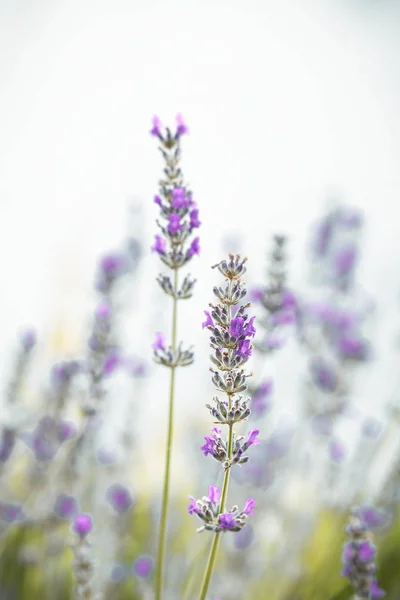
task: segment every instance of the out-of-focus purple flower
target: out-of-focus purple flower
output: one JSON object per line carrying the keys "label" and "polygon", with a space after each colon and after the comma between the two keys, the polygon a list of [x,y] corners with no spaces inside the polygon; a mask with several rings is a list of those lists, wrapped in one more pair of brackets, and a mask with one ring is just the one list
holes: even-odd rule
{"label": "out-of-focus purple flower", "polygon": [[339,380],[337,374],[323,359],[319,358],[312,361],[310,367],[311,376],[314,383],[318,388],[325,392],[334,392],[337,388]]}
{"label": "out-of-focus purple flower", "polygon": [[273,333],[269,333],[264,337],[263,344],[262,344],[265,349],[271,351],[279,349],[283,346],[285,342],[285,338],[279,335]]}
{"label": "out-of-focus purple flower", "polygon": [[294,293],[288,290],[285,290],[282,295],[282,308],[285,309],[292,309],[296,307],[297,305],[297,301],[296,297]]}
{"label": "out-of-focus purple flower", "polygon": [[182,117],[181,113],[178,113],[176,117],[176,122],[177,128],[176,133],[176,137],[180,137],[185,134],[189,134],[189,130]]}
{"label": "out-of-focus purple flower", "polygon": [[60,421],[57,426],[58,432],[58,438],[60,442],[63,442],[68,440],[72,438],[76,435],[76,428],[74,424],[72,422],[68,421]]}
{"label": "out-of-focus purple flower", "polygon": [[264,289],[260,287],[254,287],[250,292],[250,300],[255,303],[259,302],[263,299],[264,295]]}
{"label": "out-of-focus purple flower", "polygon": [[382,588],[381,589],[376,579],[375,579],[371,582],[370,587],[370,591],[372,599],[373,600],[383,597],[387,594],[386,593]]}
{"label": "out-of-focus purple flower", "polygon": [[133,572],[136,576],[145,578],[149,577],[152,573],[154,564],[154,559],[150,556],[145,556],[145,555],[137,558],[134,563],[133,568]]}
{"label": "out-of-focus purple flower", "polygon": [[253,515],[253,512],[256,505],[256,501],[254,499],[250,498],[248,498],[245,503],[245,504],[244,508],[242,512],[245,514],[249,515]]}
{"label": "out-of-focus purple flower", "polygon": [[180,221],[181,217],[178,213],[170,213],[169,215],[169,219],[168,230],[171,235],[175,235],[177,232],[182,230],[182,225]]}
{"label": "out-of-focus purple flower", "polygon": [[107,493],[107,498],[110,503],[115,510],[120,514],[126,512],[133,505],[133,500],[131,495],[128,489],[124,486],[120,484],[113,484],[108,488]]}
{"label": "out-of-focus purple flower", "polygon": [[102,271],[107,278],[112,279],[116,278],[125,269],[126,263],[125,256],[119,253],[112,253],[103,256],[100,261],[100,267]]}
{"label": "out-of-focus purple flower", "polygon": [[192,229],[200,227],[201,223],[198,217],[199,211],[199,210],[195,208],[190,211],[190,228]]}
{"label": "out-of-focus purple flower", "polygon": [[260,415],[267,411],[270,406],[270,397],[272,393],[273,387],[273,381],[270,379],[263,381],[256,390],[253,395],[252,398],[251,408],[253,413]]}
{"label": "out-of-focus purple flower", "polygon": [[73,524],[73,528],[74,532],[78,534],[82,538],[89,534],[93,527],[92,517],[88,514],[81,513],[75,516]]}
{"label": "out-of-focus purple flower", "polygon": [[155,195],[154,198],[154,203],[155,203],[160,207],[162,207],[162,203],[161,198],[157,195]]}
{"label": "out-of-focus purple flower", "polygon": [[202,324],[202,328],[209,327],[209,326],[214,328],[215,326],[209,311],[204,311],[204,313],[206,316],[206,322],[205,320]]}
{"label": "out-of-focus purple flower", "polygon": [[215,504],[219,504],[221,494],[219,488],[215,486],[211,485],[210,485],[208,489],[208,497],[211,503]]}
{"label": "out-of-focus purple flower", "polygon": [[329,450],[329,455],[332,461],[340,463],[346,455],[346,451],[344,445],[339,442],[335,440],[330,441]]}
{"label": "out-of-focus purple flower", "polygon": [[162,238],[162,236],[156,233],[155,237],[155,241],[151,249],[154,252],[156,252],[161,255],[165,254],[166,250],[166,242],[164,238]]}
{"label": "out-of-focus purple flower", "polygon": [[318,225],[316,229],[314,238],[313,247],[314,252],[318,255],[325,255],[327,252],[331,242],[333,233],[333,227],[334,223],[330,214],[329,216],[323,219]]}
{"label": "out-of-focus purple flower", "polygon": [[0,503],[0,520],[5,521],[9,523],[12,523],[17,521],[21,521],[24,517],[23,511],[21,506],[17,504],[4,504]]}
{"label": "out-of-focus purple flower", "polygon": [[111,313],[111,308],[109,304],[105,302],[101,302],[97,307],[95,311],[95,316],[100,319],[105,319],[109,317]]}
{"label": "out-of-focus purple flower", "polygon": [[366,527],[369,529],[379,528],[387,524],[389,520],[388,516],[384,511],[379,510],[372,506],[363,506],[356,509],[355,512],[356,515],[364,525]]}
{"label": "out-of-focus purple flower", "polygon": [[349,332],[342,335],[339,339],[337,344],[337,348],[340,355],[344,358],[349,359],[360,360],[362,361],[368,358],[369,351],[369,347],[367,342],[361,338]]}
{"label": "out-of-focus purple flower", "polygon": [[250,431],[248,435],[248,438],[245,445],[247,446],[245,447],[249,447],[254,444],[255,445],[256,445],[260,444],[260,440],[256,437],[259,435],[259,429],[255,428]]}
{"label": "out-of-focus purple flower", "polygon": [[250,357],[252,354],[252,348],[250,340],[246,339],[241,339],[243,340],[240,340],[237,346],[236,353],[239,356],[243,359]]}
{"label": "out-of-focus purple flower", "polygon": [[75,498],[71,496],[64,494],[60,494],[57,498],[55,503],[54,510],[57,516],[64,519],[68,519],[72,517],[77,511],[77,503]]}
{"label": "out-of-focus purple flower", "polygon": [[255,537],[254,532],[254,528],[250,525],[248,525],[236,533],[234,537],[234,545],[237,550],[243,550],[248,548],[253,542]]}
{"label": "out-of-focus purple flower", "polygon": [[199,255],[200,253],[200,239],[199,237],[195,237],[192,241],[190,246],[187,252],[189,257],[191,257],[195,255]]}
{"label": "out-of-focus purple flower", "polygon": [[348,247],[341,248],[336,254],[334,258],[334,264],[335,272],[336,276],[341,277],[348,274],[354,267],[357,256],[357,248],[354,246],[346,246]]}
{"label": "out-of-focus purple flower", "polygon": [[287,325],[291,324],[295,322],[295,317],[294,313],[290,310],[279,310],[272,315],[272,323],[275,325]]}
{"label": "out-of-focus purple flower", "polygon": [[226,530],[232,529],[232,528],[236,526],[236,523],[232,514],[233,513],[223,513],[219,515],[219,525],[221,529]]}
{"label": "out-of-focus purple flower", "polygon": [[21,342],[23,349],[27,352],[31,350],[35,345],[37,340],[36,332],[34,329],[30,328],[24,331],[21,335]]}
{"label": "out-of-focus purple flower", "polygon": [[150,131],[150,134],[157,137],[161,137],[161,132],[162,124],[159,118],[160,117],[154,116],[152,120],[152,127]]}
{"label": "out-of-focus purple flower", "polygon": [[358,547],[358,559],[363,562],[369,562],[373,560],[374,560],[376,553],[376,549],[371,543],[369,540],[366,540],[361,543]]}
{"label": "out-of-focus purple flower", "polygon": [[157,332],[156,335],[156,339],[154,343],[152,345],[153,350],[155,351],[159,350],[164,351],[166,350],[165,337],[161,332]]}
{"label": "out-of-focus purple flower", "polygon": [[119,353],[115,351],[111,351],[105,359],[103,366],[103,372],[105,376],[109,376],[113,374],[118,367],[123,363],[123,360]]}
{"label": "out-of-focus purple flower", "polygon": [[112,450],[107,449],[103,447],[99,449],[97,453],[97,457],[98,461],[104,465],[108,465],[115,464],[116,460],[116,455],[114,451]]}

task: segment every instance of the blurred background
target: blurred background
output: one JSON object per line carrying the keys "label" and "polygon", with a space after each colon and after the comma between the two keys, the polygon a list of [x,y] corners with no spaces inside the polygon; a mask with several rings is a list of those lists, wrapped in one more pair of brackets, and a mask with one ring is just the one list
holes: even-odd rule
{"label": "blurred background", "polygon": [[[118,480],[128,487],[138,503],[130,515],[144,524],[136,543],[95,559],[109,567],[103,578],[129,586],[106,597],[151,597],[151,574],[126,582],[126,564],[154,553],[153,528],[157,522],[167,406],[168,370],[153,364],[151,346],[156,331],[170,332],[170,302],[154,281],[162,266],[150,249],[156,229],[157,208],[153,203],[164,164],[149,130],[154,113],[173,127],[176,113],[182,112],[191,132],[182,139],[182,170],[201,212],[201,254],[189,264],[197,281],[195,295],[180,308],[178,338],[195,348],[195,364],[179,373],[177,388],[177,436],[173,472],[177,518],[185,521],[183,540],[172,526],[171,574],[189,544],[194,554],[206,544],[185,512],[188,493],[200,498],[217,476],[218,468],[198,451],[211,423],[205,405],[213,396],[208,369],[208,336],[200,327],[218,275],[209,268],[232,250],[248,255],[247,287],[266,286],[274,234],[287,236],[285,259],[286,280],[312,322],[315,314],[309,303],[339,302],[342,311],[355,310],[367,316],[364,333],[371,346],[366,365],[345,364],[346,395],[352,399],[316,453],[312,441],[294,475],[269,492],[269,480],[257,481],[268,498],[269,514],[254,525],[263,541],[271,532],[265,562],[273,555],[282,572],[282,589],[274,582],[277,599],[295,599],[292,582],[326,580],[327,569],[338,576],[327,589],[305,587],[298,598],[335,598],[347,584],[340,577],[340,558],[348,509],[355,501],[381,505],[385,476],[397,463],[397,432],[396,409],[400,331],[398,258],[400,250],[398,218],[400,135],[400,4],[395,0],[214,1],[210,2],[63,0],[0,0],[0,242],[3,288],[0,298],[1,417],[3,429],[32,430],[34,420],[48,413],[45,396],[54,393],[53,365],[85,356],[99,291],[95,285],[100,257],[133,239],[140,251],[131,253],[133,267],[117,294],[119,342],[136,366],[128,373],[113,373],[95,450],[116,455],[113,469],[99,475],[101,490]],[[304,397],[316,352],[290,332],[284,351],[255,357],[251,366],[258,384],[266,375],[274,380],[274,407],[259,424],[266,445],[273,431],[292,431],[310,415],[326,416],[326,409],[305,408]],[[312,240],[319,222],[344,206],[359,216],[363,226],[356,227],[358,260],[356,282],[338,294],[332,279],[314,281],[319,255]],[[347,497],[345,493],[354,465],[342,477],[333,505],[324,495],[329,468],[319,460],[307,485],[301,477],[307,461],[326,454],[327,444],[341,443],[357,467],[360,426],[371,417],[383,433],[373,472]],[[30,326],[36,329],[37,341],[21,395],[23,402],[17,414],[6,406],[21,334]],[[209,599],[268,597],[243,585],[251,576],[264,583],[262,566],[241,565],[238,588],[222,558],[221,571]],[[33,450],[21,437],[15,458],[1,476],[2,502],[23,504],[26,453]],[[15,587],[19,564],[15,554],[0,559],[14,574],[5,587],[4,598],[62,598],[61,592],[44,592],[37,575],[28,574],[24,590]],[[388,585],[397,538],[393,499],[386,503],[391,521],[384,531],[388,596],[398,599],[400,578]],[[79,431],[84,382],[72,390],[67,417]],[[80,490],[82,508],[93,513],[107,509],[96,493],[91,500]],[[288,543],[309,557],[309,580],[297,555],[291,564],[284,549]],[[4,526],[0,538],[10,547],[18,548],[18,531]],[[324,546],[332,549],[332,563],[328,567],[312,562]],[[285,528],[301,531],[296,510],[304,516],[304,536],[292,543]],[[258,496],[251,483],[238,478],[239,496]],[[128,413],[132,421],[130,454],[122,442]],[[168,598],[186,598],[172,575]],[[230,541],[227,545],[232,565],[242,560]],[[26,543],[33,548],[44,529],[40,527]],[[290,513],[280,520],[274,512],[282,503]],[[68,576],[60,586],[68,594],[72,584]],[[114,573],[117,552],[125,567]],[[29,506],[36,520],[38,500]],[[261,546],[249,539],[256,555]]]}

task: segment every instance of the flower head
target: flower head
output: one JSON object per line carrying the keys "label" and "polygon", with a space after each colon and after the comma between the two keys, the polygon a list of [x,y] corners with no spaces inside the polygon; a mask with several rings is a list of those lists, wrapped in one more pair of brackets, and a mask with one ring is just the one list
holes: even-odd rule
{"label": "flower head", "polygon": [[110,503],[117,513],[121,514],[125,512],[132,506],[133,502],[132,497],[128,489],[124,486],[120,484],[114,484],[108,488],[107,493],[107,498]]}
{"label": "flower head", "polygon": [[185,134],[189,132],[188,128],[184,121],[182,116],[179,112],[176,117],[176,123],[177,127],[176,132],[176,137],[180,137]]}
{"label": "flower head", "polygon": [[153,350],[157,351],[158,350],[164,351],[166,350],[165,337],[161,332],[157,332],[156,335],[156,339],[154,343],[152,345]]}
{"label": "flower head", "polygon": [[88,514],[84,514],[82,513],[75,516],[73,526],[73,530],[82,538],[89,534],[92,529],[93,525],[91,516]]}
{"label": "flower head", "polygon": [[200,253],[200,239],[199,237],[195,237],[192,241],[190,246],[188,250],[188,256],[191,257],[195,255],[199,255]]}
{"label": "flower head", "polygon": [[206,316],[206,322],[205,320],[202,324],[202,328],[204,329],[206,327],[215,327],[215,325],[209,311],[204,311],[204,313]]}
{"label": "flower head", "polygon": [[177,213],[170,213],[169,215],[169,219],[168,230],[171,235],[175,235],[177,232],[182,230],[182,226],[180,222],[181,216]]}
{"label": "flower head", "polygon": [[232,513],[223,513],[219,515],[219,525],[221,529],[226,530],[232,529],[232,528],[236,526],[236,521],[235,523],[234,517]]}
{"label": "flower head", "polygon": [[161,255],[165,254],[166,250],[166,242],[164,238],[162,238],[162,236],[156,233],[155,237],[155,241],[151,249],[152,249],[153,252],[156,252]]}
{"label": "flower head", "polygon": [[216,504],[218,504],[220,500],[221,493],[218,487],[211,485],[210,485],[208,489],[208,497],[211,503]]}
{"label": "flower head", "polygon": [[150,134],[157,137],[161,137],[161,129],[162,125],[160,120],[159,117],[155,116],[154,116],[152,120],[152,129],[150,130]]}
{"label": "flower head", "polygon": [[250,498],[248,498],[245,503],[245,505],[243,511],[242,511],[244,514],[251,515],[253,514],[253,511],[256,505],[256,501],[254,499]]}

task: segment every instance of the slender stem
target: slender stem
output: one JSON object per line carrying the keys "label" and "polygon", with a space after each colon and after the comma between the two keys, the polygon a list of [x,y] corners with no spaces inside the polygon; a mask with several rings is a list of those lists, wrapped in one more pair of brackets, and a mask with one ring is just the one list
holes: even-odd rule
{"label": "slender stem", "polygon": [[[175,377],[176,367],[171,367],[170,389],[169,400],[169,409],[165,463],[163,493],[158,546],[155,581],[156,600],[161,600],[162,594],[163,575],[164,565],[166,534],[167,519],[169,499],[170,475],[170,471],[172,451],[173,429],[174,403]],[[176,294],[178,290],[178,272],[176,268],[174,271],[174,291],[172,325],[172,353],[174,354],[176,350],[177,326],[177,299]]]}

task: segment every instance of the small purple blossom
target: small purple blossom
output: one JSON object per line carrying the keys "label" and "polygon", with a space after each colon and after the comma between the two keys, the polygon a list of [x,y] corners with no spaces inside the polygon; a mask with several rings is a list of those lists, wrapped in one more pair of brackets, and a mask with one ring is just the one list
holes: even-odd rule
{"label": "small purple blossom", "polygon": [[260,302],[261,302],[264,296],[264,289],[260,287],[254,287],[250,292],[250,300],[255,303]]}
{"label": "small purple blossom", "polygon": [[193,257],[195,255],[199,255],[200,253],[200,239],[199,237],[195,237],[192,241],[190,246],[188,250],[188,255],[189,257]]}
{"label": "small purple blossom", "polygon": [[103,256],[100,261],[100,267],[102,271],[106,277],[112,279],[118,276],[125,267],[125,258],[122,254],[116,253],[110,253],[110,254]]}
{"label": "small purple blossom", "polygon": [[243,509],[242,513],[249,515],[253,515],[254,514],[253,511],[256,505],[256,501],[254,499],[250,498],[248,498],[245,503],[244,509]]}
{"label": "small purple blossom", "polygon": [[161,332],[157,332],[155,341],[152,345],[153,350],[155,351],[159,350],[164,351],[166,350],[165,337]]}
{"label": "small purple blossom", "polygon": [[168,230],[171,235],[175,235],[180,231],[182,230],[182,225],[180,221],[181,217],[178,213],[170,213],[169,215],[169,219]]}
{"label": "small purple blossom", "polygon": [[195,208],[191,210],[189,215],[190,217],[190,228],[192,231],[192,229],[200,227],[201,223],[198,217],[199,211],[199,210]]}
{"label": "small purple blossom", "polygon": [[123,363],[122,358],[118,352],[112,351],[106,356],[103,366],[103,372],[106,377],[114,373],[117,368]]}
{"label": "small purple blossom", "polygon": [[244,335],[244,320],[242,317],[238,317],[232,319],[230,324],[229,333],[236,338],[238,338],[243,335]]}
{"label": "small purple blossom", "polygon": [[60,494],[57,498],[55,503],[54,510],[57,516],[63,519],[68,519],[72,517],[77,511],[77,503],[75,498],[71,496],[64,494]]}
{"label": "small purple blossom", "polygon": [[229,530],[235,527],[236,523],[232,514],[233,513],[223,513],[219,515],[219,525],[221,529],[225,530]]}
{"label": "small purple blossom", "polygon": [[92,517],[88,514],[81,513],[75,516],[73,526],[73,530],[82,538],[89,534],[91,532],[93,525],[92,521]]}
{"label": "small purple blossom", "polygon": [[154,116],[152,120],[152,128],[150,131],[150,133],[152,136],[161,137],[161,130],[162,124],[159,118],[160,117]]}
{"label": "small purple blossom", "polygon": [[371,544],[369,540],[367,540],[363,542],[358,546],[358,559],[363,562],[369,562],[374,560],[376,553],[376,548]]}
{"label": "small purple blossom", "polygon": [[157,195],[155,195],[154,198],[154,203],[156,203],[161,209],[162,207],[162,203],[161,198]]}
{"label": "small purple blossom", "polygon": [[206,327],[210,327],[214,328],[215,326],[209,311],[204,311],[204,313],[206,316],[206,322],[205,320],[202,324],[202,329],[204,329]]}
{"label": "small purple blossom", "polygon": [[216,504],[218,504],[220,500],[221,493],[218,487],[211,485],[210,485],[208,489],[208,497],[211,503]]}
{"label": "small purple blossom", "polygon": [[148,556],[140,556],[135,560],[133,567],[133,572],[136,576],[146,578],[150,576],[153,570],[154,561],[152,557]]}
{"label": "small purple blossom", "polygon": [[182,117],[181,113],[178,113],[176,117],[176,122],[177,128],[176,133],[176,137],[180,137],[185,134],[189,134],[189,130]]}
{"label": "small purple blossom", "polygon": [[176,209],[186,208],[190,205],[191,201],[190,197],[187,196],[185,189],[180,187],[177,187],[172,190],[172,199],[171,206]]}
{"label": "small purple blossom", "polygon": [[370,587],[370,591],[372,599],[373,600],[380,598],[386,595],[386,592],[382,589],[380,588],[378,583],[376,579],[375,579],[371,582]]}
{"label": "small purple blossom", "polygon": [[111,308],[109,304],[105,302],[101,302],[97,307],[95,311],[95,316],[100,319],[105,319],[109,317],[111,313]]}
{"label": "small purple blossom", "polygon": [[254,337],[256,332],[256,330],[254,326],[254,321],[256,317],[254,316],[250,318],[250,319],[246,326],[244,328],[244,335],[248,337]]}
{"label": "small purple blossom", "polygon": [[254,444],[254,445],[258,445],[260,442],[260,440],[256,437],[260,434],[259,429],[255,428],[256,429],[253,429],[249,432],[247,441],[246,442],[246,446],[249,447]]}
{"label": "small purple blossom", "polygon": [[68,440],[72,438],[76,435],[76,429],[75,424],[69,421],[60,421],[57,427],[58,432],[58,438],[60,442],[63,442]]}
{"label": "small purple blossom", "polygon": [[338,463],[342,461],[346,454],[346,451],[344,445],[339,442],[335,440],[330,441],[329,450],[329,455],[331,459],[333,461]]}
{"label": "small purple blossom", "polygon": [[197,505],[197,501],[196,500],[193,496],[189,496],[189,499],[191,499],[191,502],[188,507],[188,511],[190,515],[195,514],[193,513],[197,514],[201,512],[200,511]]}
{"label": "small purple blossom", "polygon": [[131,495],[128,489],[124,486],[120,484],[114,484],[108,488],[106,495],[108,500],[117,513],[121,514],[127,511],[133,505],[133,500]]}
{"label": "small purple blossom", "polygon": [[27,352],[31,350],[35,345],[37,340],[36,332],[34,329],[30,328],[24,331],[21,336],[21,343],[23,347],[23,349]]}
{"label": "small purple blossom", "polygon": [[237,346],[236,353],[238,355],[243,359],[250,357],[252,354],[252,347],[249,339],[244,339],[240,340]]}
{"label": "small purple blossom", "polygon": [[154,252],[156,252],[161,255],[165,254],[166,250],[166,242],[164,238],[162,238],[162,236],[156,233],[155,237],[155,241],[151,249]]}
{"label": "small purple blossom", "polygon": [[345,247],[339,250],[335,256],[334,259],[335,274],[339,277],[346,275],[353,269],[357,256],[357,248],[354,246],[348,246],[350,247]]}
{"label": "small purple blossom", "polygon": [[210,436],[206,436],[204,439],[206,440],[206,443],[202,446],[200,448],[205,456],[208,456],[209,454],[213,455],[214,454],[215,442],[214,438]]}

